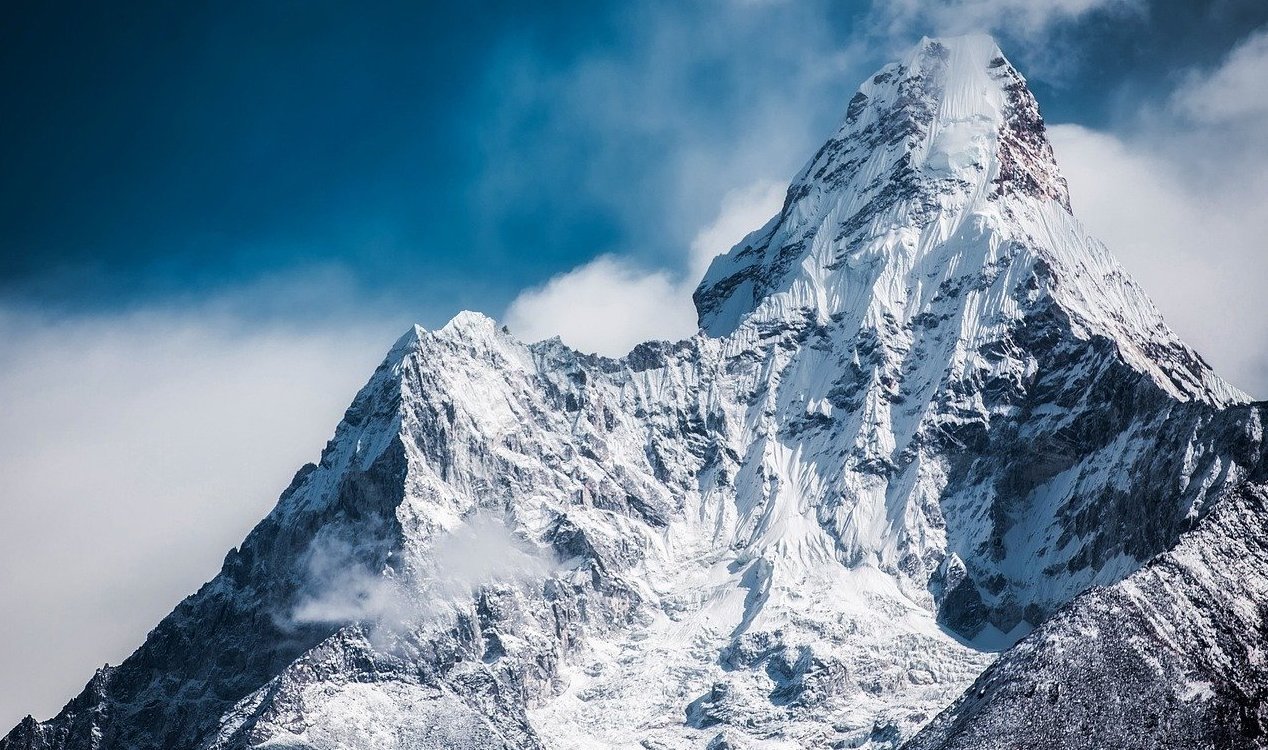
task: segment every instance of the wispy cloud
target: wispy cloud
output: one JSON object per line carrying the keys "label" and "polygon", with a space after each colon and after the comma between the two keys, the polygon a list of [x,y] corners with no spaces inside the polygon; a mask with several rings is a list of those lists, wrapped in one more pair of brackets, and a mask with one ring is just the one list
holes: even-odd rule
{"label": "wispy cloud", "polygon": [[451,529],[440,531],[424,549],[407,550],[406,558],[391,568],[371,562],[377,557],[371,547],[382,542],[382,536],[358,528],[353,537],[337,526],[316,537],[306,552],[306,573],[301,600],[285,617],[290,623],[359,623],[370,626],[372,638],[386,647],[400,636],[406,636],[436,622],[448,623],[454,614],[469,607],[473,594],[489,585],[536,586],[561,568],[552,551],[534,546],[524,537],[516,535],[500,516],[477,510]]}
{"label": "wispy cloud", "polygon": [[1076,21],[1096,12],[1124,13],[1142,13],[1145,7],[1144,0],[1047,0],[1041,3],[1030,0],[893,0],[874,5],[875,15],[886,21],[889,33],[896,35],[910,34],[914,30],[936,34],[957,34],[973,32],[1003,32],[1019,38],[1040,39],[1055,25]]}
{"label": "wispy cloud", "polygon": [[1189,73],[1170,99],[1172,108],[1182,116],[1193,122],[1217,126],[1250,126],[1248,133],[1268,140],[1263,123],[1268,113],[1268,27],[1251,34],[1239,43],[1213,71],[1196,70]]}
{"label": "wispy cloud", "polygon": [[[814,0],[802,3],[625,4],[612,22],[623,30],[618,44],[592,48],[561,61],[547,50],[528,43],[506,49],[489,74],[488,89],[497,109],[482,137],[489,162],[478,190],[490,214],[490,231],[502,225],[505,216],[534,195],[533,185],[565,175],[575,190],[575,201],[563,211],[588,211],[617,226],[615,244],[594,248],[594,255],[615,254],[630,258],[633,266],[677,268],[697,231],[711,220],[727,192],[760,181],[788,181],[843,115],[849,91],[867,71],[858,63],[866,51],[833,22],[833,4]],[[525,252],[544,252],[551,248],[525,248]],[[499,158],[508,153],[519,154],[517,159]]]}

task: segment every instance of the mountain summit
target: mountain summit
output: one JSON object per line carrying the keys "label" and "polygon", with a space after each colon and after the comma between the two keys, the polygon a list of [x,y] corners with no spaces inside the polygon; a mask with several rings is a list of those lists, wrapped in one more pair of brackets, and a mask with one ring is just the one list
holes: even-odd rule
{"label": "mountain summit", "polygon": [[[1221,381],[1167,328],[1157,310],[1100,243],[1091,238],[1072,216],[1066,184],[1058,169],[1036,101],[1024,81],[988,36],[977,35],[948,39],[924,39],[904,62],[885,66],[851,98],[843,125],[794,179],[780,214],[713,263],[695,294],[702,329],[717,337],[733,332],[744,320],[785,317],[791,309],[810,312],[820,321],[842,316],[888,316],[903,324],[930,310],[940,296],[937,284],[956,273],[996,266],[1012,283],[1041,266],[1062,277],[1050,290],[1086,333],[1102,334],[1119,343],[1134,363],[1179,398],[1231,403],[1249,399]],[[1013,291],[1006,282],[967,304],[1008,315],[1013,303],[999,298]],[[1130,349],[1147,343],[1166,347],[1166,355]]]}
{"label": "mountain summit", "polygon": [[[1069,211],[1069,200],[1033,96],[988,36],[972,36],[949,40],[924,39],[904,62],[886,66],[862,86],[850,101],[841,127],[794,179],[781,214],[713,264],[696,294],[702,328],[714,335],[724,335],[761,304],[839,304],[840,300],[821,298],[849,257],[861,258],[864,241],[872,239],[869,256],[882,259],[919,249],[909,241],[928,232],[930,244],[945,242],[967,218],[1010,193],[1052,199]],[[877,231],[887,228],[905,234],[891,237]],[[943,221],[931,228],[936,213]]]}
{"label": "mountain summit", "polygon": [[[702,332],[686,341],[643,343],[621,360],[579,354],[555,340],[526,345],[482,315],[464,312],[439,331],[412,330],[401,339],[355,399],[318,462],[305,467],[211,582],[180,604],[121,666],[103,668],[55,719],[20,723],[0,744],[0,750],[107,748],[780,748],[1123,747],[1122,715],[1138,720],[1132,739],[1150,747],[1210,745],[1262,728],[1263,614],[1217,601],[1221,584],[1265,592],[1263,408],[1224,382],[1168,329],[1147,297],[1075,219],[1032,93],[990,39],[924,39],[905,61],[883,68],[850,100],[842,126],[793,181],[780,214],[713,263],[695,295]],[[1230,584],[1226,566],[1241,559],[1250,566]],[[1062,731],[1065,714],[1081,722],[1078,737]]]}

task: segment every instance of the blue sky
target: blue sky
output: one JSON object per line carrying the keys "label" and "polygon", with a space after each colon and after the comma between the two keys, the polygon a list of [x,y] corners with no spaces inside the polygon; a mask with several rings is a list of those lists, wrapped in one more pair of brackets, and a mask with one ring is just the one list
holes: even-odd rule
{"label": "blue sky", "polygon": [[[202,295],[282,276],[338,278],[345,303],[383,305],[399,318],[436,326],[463,306],[500,313],[517,292],[603,253],[619,253],[648,266],[673,266],[730,189],[761,179],[785,180],[833,127],[856,81],[920,35],[954,23],[847,2],[576,3],[379,4],[370,14],[358,3],[276,2],[85,4],[20,3],[9,8],[0,48],[6,116],[0,122],[0,296],[48,309],[127,308],[174,296]],[[1050,121],[1130,129],[1137,102],[1160,96],[1184,70],[1216,62],[1242,36],[1268,19],[1268,7],[1258,1],[1073,3],[1093,10],[1041,24],[1008,22],[993,31],[1034,83]],[[324,285],[314,299],[290,299],[291,310],[304,316],[329,305],[331,290]]]}
{"label": "blue sky", "polygon": [[355,391],[410,322],[436,328],[462,308],[486,311],[529,340],[558,333],[577,347],[617,354],[644,338],[689,335],[695,328],[688,297],[703,263],[770,217],[789,178],[832,132],[856,84],[926,33],[992,32],[1038,95],[1078,215],[1118,256],[1180,333],[1238,386],[1268,397],[1268,319],[1262,303],[1268,260],[1268,5],[1259,0],[890,0],[878,3],[777,0],[666,2],[374,4],[287,0],[261,2],[47,3],[23,0],[6,5],[0,36],[0,477],[0,732],[29,712],[47,718],[106,660],[117,664],[173,605],[215,572],[224,554],[268,511],[298,465],[315,458]]}

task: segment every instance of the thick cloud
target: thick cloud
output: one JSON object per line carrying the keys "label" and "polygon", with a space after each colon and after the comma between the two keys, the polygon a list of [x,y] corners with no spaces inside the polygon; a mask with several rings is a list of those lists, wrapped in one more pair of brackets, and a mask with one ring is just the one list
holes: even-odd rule
{"label": "thick cloud", "polygon": [[1075,125],[1054,126],[1051,134],[1060,164],[1069,181],[1075,212],[1124,264],[1156,302],[1173,328],[1233,384],[1260,398],[1268,396],[1268,322],[1262,288],[1268,273],[1268,136],[1259,113],[1265,113],[1268,100],[1268,31],[1251,34],[1214,69],[1189,71],[1166,107],[1142,106],[1136,125],[1122,133],[1099,132]]}
{"label": "thick cloud", "polygon": [[4,477],[4,520],[0,528],[0,725],[10,726],[28,712],[45,719],[76,693],[102,662],[119,663],[178,601],[215,573],[223,557],[268,510],[297,467],[315,458],[346,406],[399,330],[375,323],[315,327],[255,323],[225,311],[236,305],[220,297],[189,309],[164,308],[129,314],[56,318],[0,307],[0,394],[0,476]]}
{"label": "thick cloud", "polygon": [[778,212],[787,185],[763,180],[726,194],[717,217],[692,240],[685,270],[642,270],[620,257],[607,255],[553,278],[542,286],[524,291],[509,307],[504,318],[513,332],[523,340],[534,341],[557,335],[574,349],[620,357],[640,342],[657,339],[678,340],[696,332],[696,317],[691,295],[709,262]]}
{"label": "thick cloud", "polygon": [[611,356],[620,356],[642,341],[657,339],[681,339],[695,332],[694,316],[689,293],[668,271],[644,271],[615,256],[601,256],[593,261],[551,279],[543,286],[527,290],[514,300],[505,314],[506,323],[515,335],[526,341],[535,341],[558,335],[569,345],[579,350]]}

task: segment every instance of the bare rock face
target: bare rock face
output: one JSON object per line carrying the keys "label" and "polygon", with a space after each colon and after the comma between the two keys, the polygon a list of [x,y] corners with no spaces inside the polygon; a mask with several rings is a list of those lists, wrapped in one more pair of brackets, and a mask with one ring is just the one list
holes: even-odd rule
{"label": "bare rock face", "polygon": [[1268,624],[1268,488],[1261,478],[1230,489],[1197,529],[1185,535],[1177,546],[1118,584],[1085,592],[992,665],[963,696],[905,746],[909,750],[1015,748],[1253,748],[1268,745],[1268,670],[1262,657]]}
{"label": "bare rock face", "polygon": [[[1266,569],[1241,535],[1263,516],[1254,484],[1263,469],[1262,408],[1222,381],[1168,329],[1144,294],[1073,216],[1033,95],[987,37],[928,40],[863,84],[838,131],[793,181],[780,214],[715,261],[695,294],[702,332],[688,341],[644,343],[620,360],[579,354],[556,340],[524,345],[484,316],[464,312],[439,331],[409,331],[358,395],[317,464],[306,466],[215,578],[176,608],[125,663],[102,670],[56,718],[24,721],[0,742],[0,750],[107,748],[896,748],[937,716],[912,747],[1009,747],[1009,736],[1042,738],[1062,722],[1034,719],[1049,694],[1081,701],[1067,714],[1096,727],[1116,725],[1090,696],[1110,693],[1125,663],[1142,692],[1119,694],[1136,706],[1171,695],[1189,707],[1165,719],[1206,738],[1231,715],[1253,732],[1258,676],[1239,684],[1236,672],[1263,644],[1261,630],[1221,640],[1259,615],[1214,599],[1216,567],[1244,556],[1248,597]],[[1130,649],[1170,627],[1173,649],[1153,663]],[[1150,676],[1174,668],[1196,676],[1193,696]],[[1208,539],[1212,557],[1182,557],[1194,539]],[[1187,575],[1204,582],[1174,597],[1169,582]],[[1101,661],[1077,666],[1070,657],[1086,648]],[[1030,735],[1008,733],[1025,720],[1038,728]]]}

